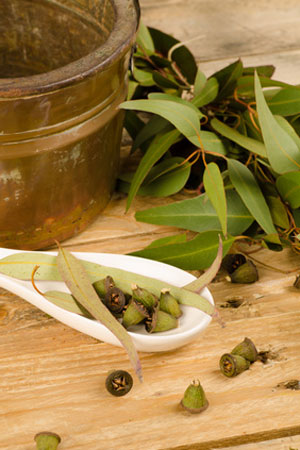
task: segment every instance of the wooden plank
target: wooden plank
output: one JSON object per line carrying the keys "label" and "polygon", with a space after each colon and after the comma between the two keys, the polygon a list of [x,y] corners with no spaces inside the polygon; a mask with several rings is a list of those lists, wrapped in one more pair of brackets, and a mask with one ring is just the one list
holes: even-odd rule
{"label": "wooden plank", "polygon": [[[252,318],[230,323],[223,329],[215,323],[193,343],[176,351],[157,354],[141,354],[145,383],[141,386],[136,379],[133,390],[124,398],[114,398],[105,391],[104,382],[107,372],[111,369],[121,368],[131,371],[127,356],[123,350],[109,345],[97,343],[89,338],[76,337],[77,333],[64,329],[63,325],[55,326],[51,321],[44,327],[33,327],[26,331],[26,341],[22,328],[1,335],[0,348],[1,359],[0,372],[1,405],[0,436],[0,447],[9,450],[28,450],[34,433],[43,429],[50,429],[59,433],[63,438],[62,449],[92,448],[96,450],[121,448],[131,450],[146,448],[151,435],[151,449],[195,449],[212,448],[216,444],[236,444],[286,436],[300,433],[300,394],[296,391],[275,388],[280,383],[297,377],[299,373],[300,331],[297,323],[300,319],[299,309],[287,314]],[[268,343],[278,350],[279,357],[264,365],[257,361],[250,370],[233,379],[224,378],[217,369],[220,355],[230,349],[246,335],[251,337],[260,348]],[[209,409],[200,416],[191,416],[181,411],[178,404],[185,389],[192,380],[200,378],[210,403]]]}
{"label": "wooden plank", "polygon": [[230,447],[226,447],[226,450],[300,450],[300,436],[292,436],[290,437],[277,439],[275,440],[266,441],[252,444],[248,444],[239,446]]}

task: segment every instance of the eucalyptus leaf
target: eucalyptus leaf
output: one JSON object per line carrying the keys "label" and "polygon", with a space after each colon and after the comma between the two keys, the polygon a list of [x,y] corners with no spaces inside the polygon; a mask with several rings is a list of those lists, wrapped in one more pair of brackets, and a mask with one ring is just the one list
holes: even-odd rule
{"label": "eucalyptus leaf", "polygon": [[[134,273],[118,268],[105,266],[87,261],[80,260],[87,273],[91,283],[93,283],[110,275],[115,281],[118,287],[125,292],[131,292],[133,282],[138,285],[150,291],[155,295],[159,297],[161,290],[166,289],[181,303],[195,307],[210,315],[214,314],[214,307],[208,300],[197,294],[188,290],[171,285],[160,280]],[[0,273],[20,279],[25,280],[31,280],[32,273],[36,265],[40,266],[35,275],[35,279],[51,281],[63,281],[58,269],[56,255],[46,254],[38,252],[17,252],[0,260]]]}
{"label": "eucalyptus leaf", "polygon": [[[193,55],[186,46],[182,45],[172,52],[172,59],[176,64],[185,78],[187,79],[188,83],[193,84],[197,73],[197,65],[195,59]],[[172,47],[180,42],[172,36],[152,27],[148,27],[149,31],[155,47],[157,53],[159,53],[167,57],[169,52]]]}
{"label": "eucalyptus leaf", "polygon": [[154,248],[161,247],[165,245],[175,244],[178,243],[182,243],[187,241],[187,237],[186,233],[180,233],[182,234],[173,235],[161,238],[158,239],[149,244],[146,248]]}
{"label": "eucalyptus leaf", "polygon": [[300,152],[294,141],[278,123],[272,114],[268,106],[264,97],[258,76],[255,73],[255,90],[258,116],[269,161],[274,171],[281,174],[287,172],[300,168]]}
{"label": "eucalyptus leaf", "polygon": [[193,102],[190,102],[182,98],[177,96],[164,93],[159,93],[153,92],[148,95],[148,98],[152,100],[154,99],[159,100],[165,100],[170,101],[181,104],[193,109],[197,115],[198,115],[199,119],[203,117],[203,115],[196,105],[195,106]]}
{"label": "eucalyptus leaf", "polygon": [[246,206],[258,223],[267,234],[272,234],[277,235],[277,232],[274,226],[269,208],[255,178],[251,172],[245,165],[238,161],[232,159],[228,159],[228,168],[231,181]]}
{"label": "eucalyptus leaf", "polygon": [[275,225],[280,227],[284,229],[288,229],[290,225],[289,222],[288,213],[287,215],[286,209],[284,205],[279,197],[271,196],[271,195],[265,197],[272,217],[273,222]]}
{"label": "eucalyptus leaf", "polygon": [[219,84],[219,92],[217,98],[218,101],[232,94],[236,88],[238,79],[240,78],[243,72],[243,65],[241,60],[237,60],[237,61],[229,65],[217,72],[212,75],[212,77],[216,78]]}
{"label": "eucalyptus leaf", "polygon": [[[151,141],[155,136],[163,131],[172,131],[173,127],[167,120],[157,115],[153,115],[149,120],[143,127],[139,129],[139,131],[134,139],[132,147],[131,152],[133,152],[139,148],[144,149],[147,142]],[[126,114],[130,113],[135,114],[133,111],[126,111]]]}
{"label": "eucalyptus leaf", "polygon": [[300,152],[300,138],[293,127],[288,121],[288,120],[281,116],[276,116],[278,115],[274,116],[277,122],[281,127],[293,140],[297,146]]}
{"label": "eucalyptus leaf", "polygon": [[82,263],[69,252],[61,247],[57,257],[57,266],[61,276],[75,298],[90,314],[98,320],[115,335],[126,350],[128,354],[129,358],[138,377],[141,382],[143,381],[141,364],[133,342],[130,336],[125,329],[111,313],[105,305],[101,301],[91,283]]}
{"label": "eucalyptus leaf", "polygon": [[290,204],[293,209],[300,207],[300,171],[286,173],[278,177],[276,181],[276,186],[283,200]]}
{"label": "eucalyptus leaf", "polygon": [[227,205],[225,193],[223,180],[218,166],[213,162],[207,165],[204,172],[203,180],[205,191],[207,195],[215,209],[219,219],[221,226],[222,231],[225,237],[227,234]]}
{"label": "eucalyptus leaf", "polygon": [[226,155],[227,153],[227,149],[225,144],[223,140],[218,137],[216,133],[209,131],[204,130],[200,130],[199,135],[200,136],[195,136],[190,138],[190,140],[195,146],[199,148],[199,147],[203,148],[204,151],[208,152],[212,152],[220,155]]}
{"label": "eucalyptus leaf", "polygon": [[52,290],[54,291],[48,291],[42,294],[49,301],[57,306],[58,306],[70,312],[85,316],[85,317],[92,318],[92,315],[84,308],[80,305],[72,295],[65,292]]}
{"label": "eucalyptus leaf", "polygon": [[144,70],[138,69],[139,68],[134,68],[133,73],[133,75],[136,81],[142,86],[147,86],[145,87],[153,86],[155,85],[155,81],[154,81],[152,72]]}
{"label": "eucalyptus leaf", "polygon": [[199,108],[204,106],[214,101],[217,97],[219,88],[219,84],[216,78],[213,77],[208,80],[207,81],[202,90],[192,99],[191,103],[195,105],[195,106]]}
{"label": "eucalyptus leaf", "polygon": [[140,22],[139,26],[139,30],[138,32],[136,41],[139,46],[145,49],[147,49],[151,51],[151,52],[155,52],[155,47],[150,33],[148,27],[147,27],[142,23],[144,22]]}
{"label": "eucalyptus leaf", "polygon": [[[183,164],[184,160],[183,158],[176,157],[172,158],[168,158],[159,165],[160,167],[155,166],[153,169],[161,168],[161,174],[156,171],[152,170],[153,173],[149,172],[148,176],[155,174],[152,180],[146,183],[146,178],[144,183],[140,187],[137,192],[138,195],[146,196],[150,195],[156,197],[166,197],[174,194],[180,191],[185,185],[189,177],[191,169],[188,163]],[[128,183],[125,182],[125,184],[121,184],[118,189],[126,193],[130,191],[130,187]],[[166,168],[166,164],[170,164],[168,168]],[[120,178],[125,179],[124,175]]]}
{"label": "eucalyptus leaf", "polygon": [[140,133],[143,128],[145,124],[137,115],[134,111],[126,111],[124,123],[124,126],[126,130],[132,139],[135,139],[138,134]]}
{"label": "eucalyptus leaf", "polygon": [[[238,94],[239,95],[254,97],[255,95],[255,85],[254,87],[255,80],[254,75],[247,75],[239,78],[237,82]],[[291,85],[287,83],[276,80],[273,80],[267,77],[263,76],[259,76],[260,83],[262,87],[290,87]]]}
{"label": "eucalyptus leaf", "polygon": [[156,85],[161,88],[166,89],[178,89],[181,85],[176,81],[175,77],[169,74],[166,76],[162,75],[159,71],[154,71],[152,74],[153,80]]}
{"label": "eucalyptus leaf", "polygon": [[156,114],[166,119],[170,122],[189,140],[198,136],[200,131],[200,124],[198,115],[192,107],[179,103],[174,106],[174,101],[155,99],[149,99],[147,100],[135,100],[121,103],[120,107],[129,110],[138,110]]}
{"label": "eucalyptus leaf", "polygon": [[[213,231],[209,231],[197,235],[196,237],[191,240],[184,243],[172,244],[161,247],[156,247],[142,250],[137,252],[131,253],[133,255],[153,259],[179,267],[185,270],[199,270],[208,268],[214,260],[218,250],[219,244],[219,232]],[[228,252],[234,242],[234,238],[228,235],[228,239],[223,239],[223,257]]]}
{"label": "eucalyptus leaf", "polygon": [[[138,221],[160,225],[175,226],[189,230],[198,232],[202,232],[212,230],[221,230],[220,223],[215,209],[205,194],[193,198],[184,200],[167,205],[148,209],[136,212],[135,216]],[[254,220],[237,193],[233,189],[226,190],[227,212],[227,222],[228,232],[233,235],[238,235],[248,228]]]}
{"label": "eucalyptus leaf", "polygon": [[194,82],[194,95],[197,96],[200,94],[205,85],[207,81],[207,78],[203,72],[198,68],[196,76]]}
{"label": "eucalyptus leaf", "polygon": [[131,184],[126,206],[126,210],[128,210],[131,204],[143,181],[155,163],[165,154],[172,144],[176,142],[180,134],[177,130],[173,130],[163,134],[157,135],[151,143],[147,151],[143,157],[136,171]]}
{"label": "eucalyptus leaf", "polygon": [[291,116],[300,113],[300,89],[295,87],[289,87],[281,90],[267,102],[270,109],[273,114],[277,114],[283,116]]}
{"label": "eucalyptus leaf", "polygon": [[218,272],[220,268],[222,262],[223,252],[223,245],[221,236],[219,234],[219,245],[216,257],[213,262],[212,264],[202,275],[192,282],[184,286],[185,288],[190,290],[194,292],[198,292],[200,293],[202,289],[210,283],[214,279]]}
{"label": "eucalyptus leaf", "polygon": [[243,70],[243,76],[250,75],[254,75],[255,71],[256,71],[259,76],[263,76],[266,77],[271,78],[275,71],[275,66],[273,65],[259,65],[261,66],[245,67]]}
{"label": "eucalyptus leaf", "polygon": [[213,129],[225,137],[236,143],[247,150],[256,154],[262,157],[266,157],[267,155],[265,145],[261,142],[255,139],[253,139],[240,133],[236,130],[232,128],[215,118],[210,121]]}

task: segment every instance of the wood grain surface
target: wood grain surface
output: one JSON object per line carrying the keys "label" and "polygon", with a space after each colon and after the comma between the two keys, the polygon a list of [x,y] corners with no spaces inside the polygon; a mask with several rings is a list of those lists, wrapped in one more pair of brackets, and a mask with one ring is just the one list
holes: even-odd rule
{"label": "wood grain surface", "polygon": [[[292,286],[300,264],[300,257],[288,251],[274,253],[264,250],[253,255],[257,259],[260,278],[254,285],[232,285],[221,273],[210,287],[226,325],[223,329],[216,321],[193,343],[172,352],[141,354],[145,381],[141,385],[135,377],[132,391],[126,397],[114,398],[105,390],[104,383],[108,370],[121,368],[132,372],[127,355],[123,349],[99,342],[65,326],[16,296],[0,288],[0,450],[34,450],[34,434],[47,429],[62,435],[60,450],[204,450],[223,448],[234,450],[300,450],[300,391],[284,388],[285,382],[300,379],[300,292]],[[283,81],[300,83],[300,3],[296,0],[246,0],[242,2],[237,0],[141,0],[142,16],[145,23],[162,29],[183,40],[195,39],[189,44],[206,74],[240,57],[248,64],[275,64],[277,77]],[[125,253],[142,248],[156,238],[179,232],[176,228],[137,223],[134,218],[134,211],[178,199],[182,195],[169,199],[137,198],[129,213],[125,214],[125,197],[117,192],[103,214],[85,231],[64,244],[71,250]],[[267,353],[268,358],[265,363],[258,361],[247,371],[232,379],[223,377],[218,368],[220,355],[229,351],[246,336],[254,340],[259,350]],[[202,415],[189,415],[178,406],[187,385],[194,379],[200,379],[211,405]],[[269,269],[266,264],[288,273]]]}

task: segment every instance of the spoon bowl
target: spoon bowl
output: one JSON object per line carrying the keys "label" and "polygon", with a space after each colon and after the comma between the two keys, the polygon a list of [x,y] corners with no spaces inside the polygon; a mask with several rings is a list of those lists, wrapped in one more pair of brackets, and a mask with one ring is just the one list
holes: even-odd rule
{"label": "spoon bowl", "polygon": [[[177,328],[164,332],[149,334],[142,325],[137,325],[131,329],[129,333],[138,351],[147,352],[169,351],[180,347],[194,340],[210,323],[211,317],[197,308],[181,305],[183,314],[179,319],[179,324]],[[33,288],[31,281],[23,281],[0,274],[0,287],[5,289],[21,297],[61,322],[79,331],[104,342],[121,347],[119,340],[101,323],[68,311],[55,305],[46,299]],[[154,278],[175,286],[182,287],[196,279],[188,272],[167,264],[143,258],[125,255],[101,253],[72,252],[74,256],[80,259],[111,267],[118,268],[142,275]],[[69,292],[64,282],[50,281],[36,281],[37,287],[43,292],[50,290],[57,290]],[[20,251],[0,248],[0,259]],[[214,305],[213,297],[208,289],[204,288],[200,294]],[[55,252],[45,252],[43,253],[55,254]]]}

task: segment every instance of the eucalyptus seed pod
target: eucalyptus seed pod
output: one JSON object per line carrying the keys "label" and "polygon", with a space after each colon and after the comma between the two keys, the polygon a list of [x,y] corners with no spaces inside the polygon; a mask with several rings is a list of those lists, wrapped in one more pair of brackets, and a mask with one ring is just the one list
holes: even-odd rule
{"label": "eucalyptus seed pod", "polygon": [[113,395],[118,397],[126,395],[131,389],[133,385],[133,380],[131,375],[127,371],[121,370],[114,370],[116,371],[111,371],[108,375],[105,382],[106,389]]}
{"label": "eucalyptus seed pod", "polygon": [[165,312],[158,309],[157,308],[153,314],[152,314],[151,318],[147,319],[145,323],[147,332],[151,333],[168,331],[168,330],[176,328],[178,325],[178,321],[176,318],[169,314]]}
{"label": "eucalyptus seed pod", "polygon": [[196,380],[192,382],[185,391],[183,399],[181,401],[181,406],[187,411],[194,414],[196,413],[200,413],[207,409],[209,405],[204,391],[198,379],[197,383]]}
{"label": "eucalyptus seed pod", "polygon": [[230,273],[231,282],[234,283],[248,284],[256,282],[258,279],[258,273],[255,265],[252,261],[248,260],[246,262],[240,266],[231,274]]}
{"label": "eucalyptus seed pod", "polygon": [[236,376],[249,368],[251,362],[247,360],[243,357],[239,355],[234,355],[227,353],[223,355],[222,356],[219,363],[221,372],[226,376],[228,377],[232,377]]}
{"label": "eucalyptus seed pod", "polygon": [[104,303],[109,310],[115,315],[119,315],[123,310],[125,306],[126,302],[126,299],[124,294],[123,291],[116,287],[112,287],[107,290],[107,291],[104,298]]}
{"label": "eucalyptus seed pod", "polygon": [[246,263],[247,259],[243,254],[239,253],[230,253],[225,256],[222,261],[222,268],[223,268],[230,274],[234,272],[237,268],[245,263]]}
{"label": "eucalyptus seed pod", "polygon": [[251,363],[255,362],[257,360],[258,356],[258,352],[254,344],[250,339],[246,337],[243,342],[242,342],[235,347],[234,348],[231,352],[232,355],[238,355],[243,357]]}
{"label": "eucalyptus seed pod", "polygon": [[173,316],[173,317],[178,318],[182,315],[182,312],[178,302],[177,301],[170,293],[170,292],[166,290],[162,290],[161,292],[160,299],[160,310],[161,310]]}
{"label": "eucalyptus seed pod", "polygon": [[147,290],[143,288],[138,287],[136,284],[132,284],[132,295],[134,299],[140,302],[150,311],[152,310],[157,303],[158,299],[156,296]]}
{"label": "eucalyptus seed pod", "polygon": [[97,293],[100,297],[104,298],[107,291],[111,288],[115,286],[115,284],[113,279],[111,276],[107,276],[106,278],[99,280],[93,283],[93,286]]}
{"label": "eucalyptus seed pod", "polygon": [[51,432],[41,432],[36,434],[34,438],[36,442],[36,449],[39,450],[56,450],[61,440],[60,436],[58,434]]}
{"label": "eucalyptus seed pod", "polygon": [[147,308],[142,304],[133,299],[132,298],[123,314],[122,325],[126,328],[128,328],[141,322],[146,318],[150,316],[149,315]]}

